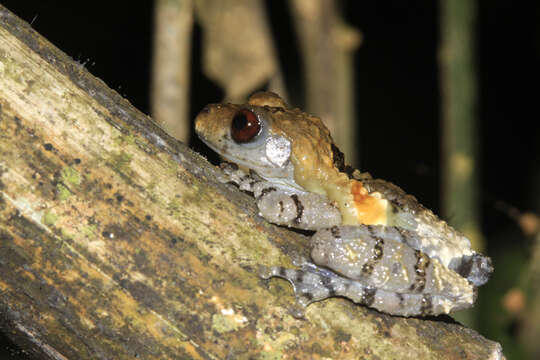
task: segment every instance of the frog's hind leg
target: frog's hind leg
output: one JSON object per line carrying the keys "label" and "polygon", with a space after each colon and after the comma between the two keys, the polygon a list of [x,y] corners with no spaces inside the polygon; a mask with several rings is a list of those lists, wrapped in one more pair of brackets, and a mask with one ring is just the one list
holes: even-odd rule
{"label": "frog's hind leg", "polygon": [[302,264],[302,269],[290,269],[282,267],[260,267],[260,276],[265,279],[273,277],[278,277],[288,280],[293,286],[298,306],[291,311],[295,317],[302,318],[306,307],[311,303],[331,297],[341,296],[349,299],[358,304],[370,307],[382,312],[398,316],[435,315],[446,313],[468,307],[467,304],[458,306],[451,300],[439,295],[426,293],[402,293],[384,290],[345,278],[329,270],[310,263]]}
{"label": "frog's hind leg", "polygon": [[319,301],[330,297],[341,296],[350,297],[350,293],[357,294],[355,302],[365,305],[371,306],[374,300],[376,289],[369,286],[363,286],[359,283],[342,277],[329,270],[321,268],[316,265],[311,263],[302,265],[302,269],[290,269],[278,266],[272,267],[267,267],[261,266],[260,271],[260,276],[265,279],[273,277],[279,277],[288,280],[293,286],[296,298],[297,304],[303,309],[313,302]]}

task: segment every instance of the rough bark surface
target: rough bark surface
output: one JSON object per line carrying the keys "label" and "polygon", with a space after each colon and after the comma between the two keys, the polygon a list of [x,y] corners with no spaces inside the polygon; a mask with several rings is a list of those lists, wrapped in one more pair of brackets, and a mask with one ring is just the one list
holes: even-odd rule
{"label": "rough bark surface", "polygon": [[333,299],[309,306],[304,321],[293,318],[287,310],[294,300],[290,286],[282,280],[262,281],[257,275],[258,264],[291,266],[290,254],[305,253],[305,237],[268,224],[258,217],[249,197],[230,187],[215,183],[215,168],[169,136],[115,92],[37,34],[32,28],[0,5],[0,328],[19,344],[44,359],[168,359],[305,358],[496,359],[502,357],[499,345],[456,323],[436,319],[394,318],[353,304],[343,299]]}

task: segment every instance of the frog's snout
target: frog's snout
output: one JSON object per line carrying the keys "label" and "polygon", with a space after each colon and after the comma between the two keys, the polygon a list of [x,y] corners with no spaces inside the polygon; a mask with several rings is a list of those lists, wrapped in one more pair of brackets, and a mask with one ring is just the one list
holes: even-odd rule
{"label": "frog's snout", "polygon": [[207,125],[205,124],[209,123],[209,117],[211,117],[212,110],[212,106],[210,105],[206,105],[198,114],[195,119],[195,132],[196,132],[198,136],[202,136],[204,133],[205,129]]}
{"label": "frog's snout", "polygon": [[216,145],[224,138],[228,136],[229,131],[232,119],[237,110],[234,106],[230,105],[214,104],[209,104],[202,109],[195,118],[195,131],[198,137],[204,141]]}

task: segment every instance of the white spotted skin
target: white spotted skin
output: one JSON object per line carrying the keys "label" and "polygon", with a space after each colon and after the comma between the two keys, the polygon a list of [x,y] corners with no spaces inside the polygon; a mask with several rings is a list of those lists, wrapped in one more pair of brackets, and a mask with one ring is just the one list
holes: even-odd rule
{"label": "white spotted skin", "polygon": [[[196,118],[196,131],[201,139],[226,159],[236,164],[223,164],[223,182],[232,182],[242,190],[252,193],[262,217],[275,224],[301,229],[317,231],[310,240],[311,259],[300,264],[301,269],[288,269],[280,267],[261,267],[262,278],[281,277],[292,283],[299,306],[304,307],[313,302],[336,296],[346,297],[354,302],[393,315],[408,316],[444,314],[470,307],[474,304],[478,287],[487,281],[493,269],[489,258],[473,251],[467,238],[452,228],[395,185],[358,172],[346,173],[342,155],[332,142],[330,134],[320,119],[288,107],[277,95],[270,93],[259,93],[252,96],[247,104],[222,104],[208,105]],[[236,117],[247,112],[252,114],[260,129],[252,134],[243,127],[247,119]],[[248,139],[243,138],[246,133],[234,134],[239,128],[248,131]],[[249,169],[249,175],[236,165]]]}

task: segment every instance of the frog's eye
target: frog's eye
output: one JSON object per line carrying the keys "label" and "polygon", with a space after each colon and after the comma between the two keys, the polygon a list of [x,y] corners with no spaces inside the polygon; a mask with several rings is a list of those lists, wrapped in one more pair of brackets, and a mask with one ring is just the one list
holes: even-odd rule
{"label": "frog's eye", "polygon": [[231,135],[233,139],[236,143],[246,143],[252,141],[261,131],[261,124],[256,114],[251,111],[247,109],[242,109],[233,117],[231,127]]}

